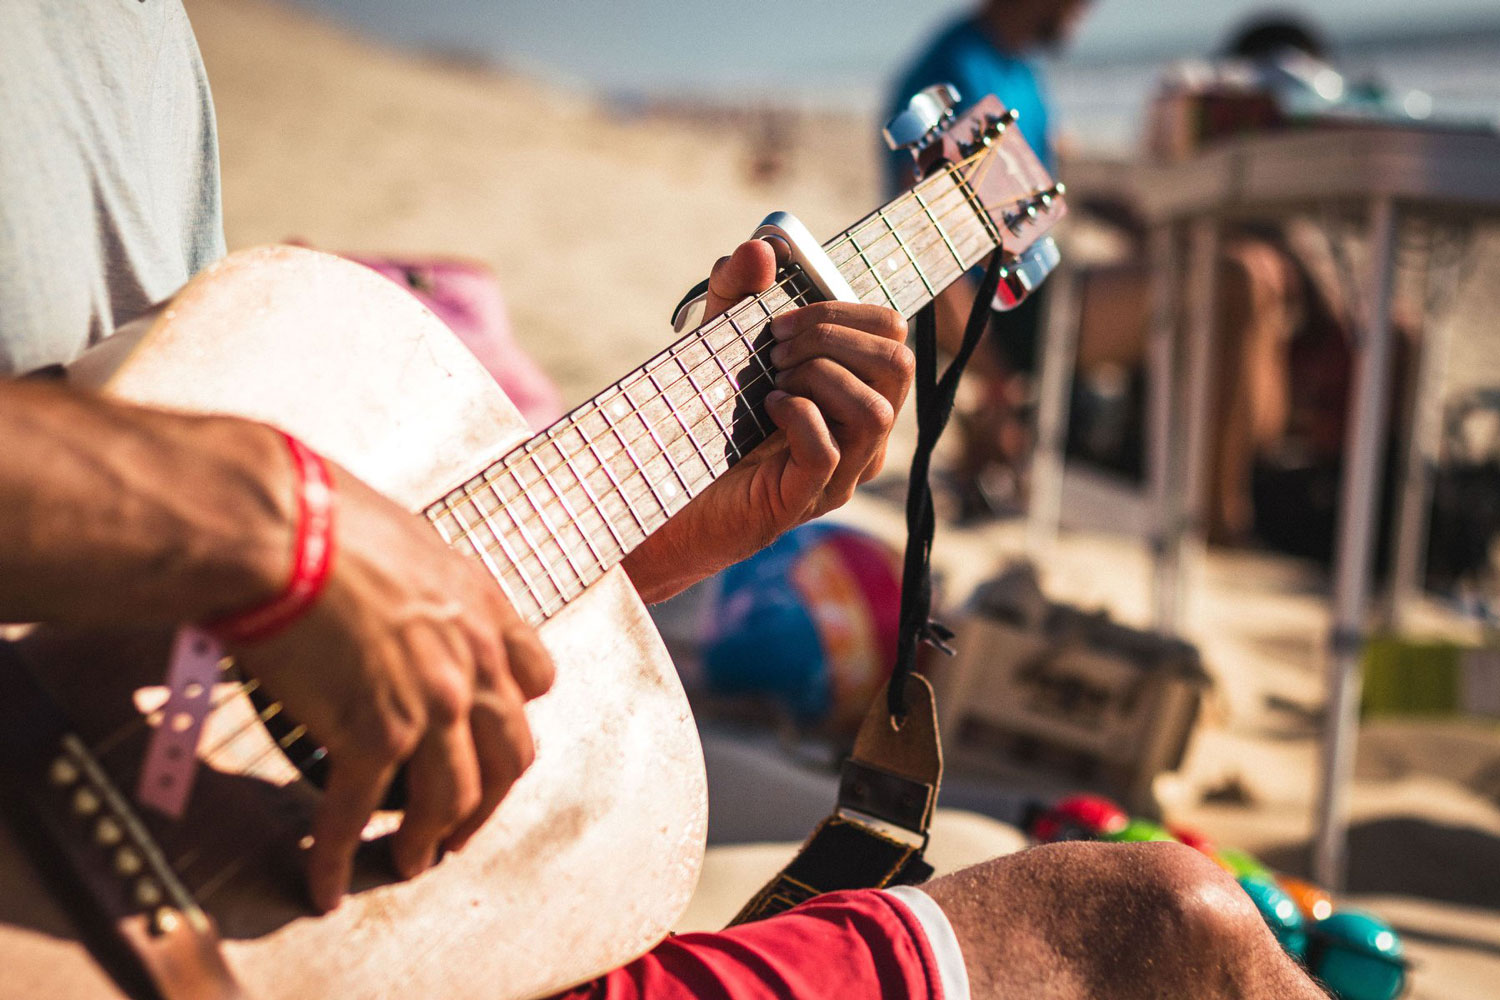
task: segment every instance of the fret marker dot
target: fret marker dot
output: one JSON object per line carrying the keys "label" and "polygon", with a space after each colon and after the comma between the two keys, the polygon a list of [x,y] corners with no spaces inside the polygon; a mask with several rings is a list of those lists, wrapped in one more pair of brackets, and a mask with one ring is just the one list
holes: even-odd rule
{"label": "fret marker dot", "polygon": [[897,261],[893,259],[886,260],[886,267],[888,271],[894,273],[898,267]]}
{"label": "fret marker dot", "polygon": [[613,415],[618,416],[625,416],[629,411],[629,406],[622,397],[618,397],[611,403],[610,408]]}

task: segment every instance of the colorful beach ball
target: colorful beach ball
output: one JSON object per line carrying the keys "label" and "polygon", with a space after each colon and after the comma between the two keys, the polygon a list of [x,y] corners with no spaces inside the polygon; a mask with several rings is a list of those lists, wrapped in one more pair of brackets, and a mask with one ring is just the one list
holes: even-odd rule
{"label": "colorful beach ball", "polygon": [[783,706],[804,724],[823,723],[840,730],[855,729],[890,672],[895,657],[900,605],[900,554],[871,535],[843,526],[815,522],[796,528],[756,555],[723,571],[716,579],[704,619],[702,653],[704,684],[717,695],[763,697]]}

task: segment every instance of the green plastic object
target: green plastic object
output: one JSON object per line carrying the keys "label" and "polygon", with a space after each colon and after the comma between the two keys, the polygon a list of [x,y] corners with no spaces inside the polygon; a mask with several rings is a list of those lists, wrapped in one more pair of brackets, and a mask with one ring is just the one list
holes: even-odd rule
{"label": "green plastic object", "polygon": [[1405,986],[1407,964],[1400,938],[1389,925],[1372,915],[1361,911],[1343,910],[1311,925],[1307,963],[1314,976],[1340,1000],[1393,1000],[1400,995]]}
{"label": "green plastic object", "polygon": [[1246,852],[1235,848],[1220,848],[1214,857],[1238,880],[1253,879],[1275,885],[1275,877],[1269,868],[1258,859]]}
{"label": "green plastic object", "polygon": [[1396,636],[1377,636],[1367,643],[1363,657],[1362,712],[1365,717],[1400,715],[1449,716],[1463,712],[1462,682],[1464,647],[1449,642],[1415,641]]}
{"label": "green plastic object", "polygon": [[1261,915],[1285,951],[1298,961],[1302,961],[1306,954],[1308,942],[1305,921],[1298,906],[1291,896],[1274,883],[1257,877],[1243,877],[1237,880],[1255,904]]}
{"label": "green plastic object", "polygon": [[1122,829],[1104,835],[1106,840],[1125,843],[1134,842],[1177,842],[1175,838],[1161,825],[1145,819],[1132,818]]}

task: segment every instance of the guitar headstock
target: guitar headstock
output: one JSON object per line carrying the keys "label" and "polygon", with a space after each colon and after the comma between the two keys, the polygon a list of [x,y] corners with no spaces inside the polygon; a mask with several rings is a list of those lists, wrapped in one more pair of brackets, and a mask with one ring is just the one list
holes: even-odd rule
{"label": "guitar headstock", "polygon": [[911,148],[921,178],[948,169],[964,182],[991,221],[1007,263],[1026,271],[1018,275],[1020,297],[1034,288],[1058,260],[1057,249],[1044,234],[1066,213],[1063,184],[1055,182],[1015,125],[1018,116],[991,94],[956,119],[950,109],[959,97],[952,86],[942,85],[928,88],[912,99],[911,106],[888,125],[885,136],[893,148]]}

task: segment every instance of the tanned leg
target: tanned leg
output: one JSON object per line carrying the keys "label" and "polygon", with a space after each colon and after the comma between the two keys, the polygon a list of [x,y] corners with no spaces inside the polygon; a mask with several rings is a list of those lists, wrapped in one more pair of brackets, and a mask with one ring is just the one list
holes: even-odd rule
{"label": "tanned leg", "polygon": [[964,953],[974,1000],[1217,1000],[1327,1000],[1325,995],[1281,949],[1248,897],[1224,871],[1196,851],[1170,843],[1124,844],[1064,843],[1035,848],[937,879],[923,886],[949,917]]}

